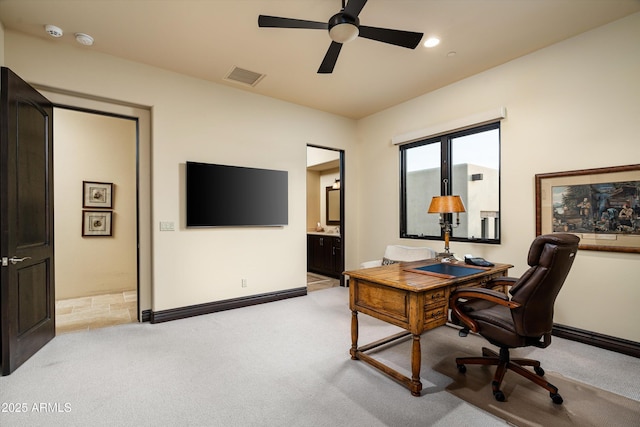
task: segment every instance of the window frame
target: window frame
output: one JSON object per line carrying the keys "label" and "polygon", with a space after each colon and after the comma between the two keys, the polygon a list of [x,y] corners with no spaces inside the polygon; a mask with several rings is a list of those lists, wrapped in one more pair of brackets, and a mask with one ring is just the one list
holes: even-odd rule
{"label": "window frame", "polygon": [[[490,244],[501,244],[501,227],[501,123],[499,119],[498,121],[483,124],[430,137],[406,144],[400,145],[399,150],[400,166],[400,222],[399,237],[405,239],[430,240],[444,240],[444,231],[440,226],[440,235],[412,235],[407,233],[407,196],[406,192],[407,180],[406,166],[407,162],[406,154],[409,149],[436,143],[440,144],[440,195],[452,195],[453,187],[452,177],[454,168],[449,165],[452,157],[453,139],[494,130],[498,130],[498,169],[497,173],[498,183],[498,217],[496,221],[497,238],[476,237],[472,238],[455,236],[455,228],[450,236],[450,241]],[[453,213],[443,215],[450,223],[454,223]],[[427,215],[428,206],[425,206],[425,215]]]}

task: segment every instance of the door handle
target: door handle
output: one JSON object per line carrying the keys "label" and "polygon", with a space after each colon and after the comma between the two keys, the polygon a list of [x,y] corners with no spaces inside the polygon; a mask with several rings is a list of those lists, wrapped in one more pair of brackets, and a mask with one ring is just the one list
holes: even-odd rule
{"label": "door handle", "polygon": [[19,258],[13,257],[8,260],[10,262],[14,265],[18,263],[18,262],[22,262],[28,259],[32,259],[33,258],[26,256],[28,257]]}

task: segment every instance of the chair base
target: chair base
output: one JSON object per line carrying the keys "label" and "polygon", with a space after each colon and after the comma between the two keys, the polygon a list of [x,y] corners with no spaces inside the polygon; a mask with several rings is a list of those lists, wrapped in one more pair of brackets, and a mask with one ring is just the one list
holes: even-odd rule
{"label": "chair base", "polygon": [[[540,367],[540,362],[536,360],[519,358],[511,359],[508,348],[501,348],[499,354],[483,346],[482,351],[483,357],[470,357],[456,358],[456,362],[459,372],[466,373],[466,364],[489,365],[496,365],[497,367],[492,383],[492,388],[493,394],[497,401],[505,401],[504,393],[500,389],[501,384],[507,370],[511,370],[549,391],[553,403],[560,404],[564,401],[558,393],[558,388],[549,383],[543,378],[544,374],[544,370]],[[534,370],[535,374],[524,368],[524,366],[532,366]]]}

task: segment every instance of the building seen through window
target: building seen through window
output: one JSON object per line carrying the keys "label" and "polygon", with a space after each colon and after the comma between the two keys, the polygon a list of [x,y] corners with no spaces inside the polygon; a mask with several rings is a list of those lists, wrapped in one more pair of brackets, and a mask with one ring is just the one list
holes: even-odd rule
{"label": "building seen through window", "polygon": [[[479,241],[489,243],[500,243],[500,127],[499,122],[402,145],[400,149],[401,171],[401,221],[400,238],[439,239],[443,236],[438,214],[428,214],[427,210],[433,196],[450,195],[459,195],[464,203],[466,212],[459,214],[460,224],[452,230],[451,239],[459,241]],[[456,224],[455,215],[446,214],[451,223]]]}

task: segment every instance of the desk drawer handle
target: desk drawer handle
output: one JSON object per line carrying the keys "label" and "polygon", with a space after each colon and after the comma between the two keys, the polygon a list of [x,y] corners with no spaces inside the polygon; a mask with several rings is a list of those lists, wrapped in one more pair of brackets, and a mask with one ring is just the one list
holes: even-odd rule
{"label": "desk drawer handle", "polygon": [[437,311],[439,312],[435,312],[431,314],[431,317],[435,319],[438,318],[442,317],[443,316],[443,312],[441,311]]}

